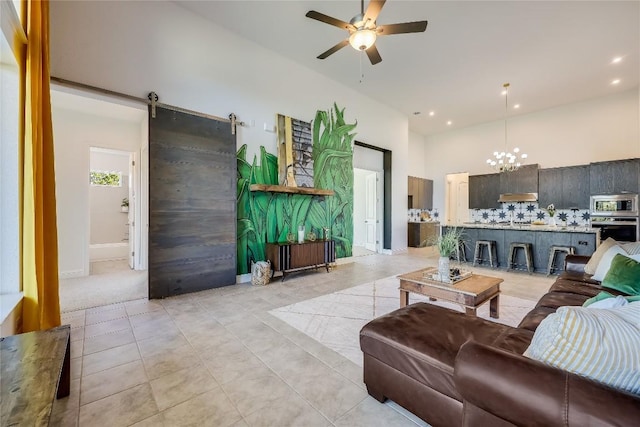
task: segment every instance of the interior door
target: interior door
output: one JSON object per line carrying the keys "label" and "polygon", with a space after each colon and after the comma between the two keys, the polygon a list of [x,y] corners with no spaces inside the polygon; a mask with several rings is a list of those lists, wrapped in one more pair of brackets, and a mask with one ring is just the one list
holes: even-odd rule
{"label": "interior door", "polygon": [[377,223],[377,174],[376,172],[366,175],[365,182],[366,193],[365,198],[365,222],[366,232],[365,249],[373,251],[377,251],[376,233]]}
{"label": "interior door", "polygon": [[158,298],[236,284],[236,139],[232,132],[230,122],[156,106],[155,119],[149,114],[149,290],[149,298]]}

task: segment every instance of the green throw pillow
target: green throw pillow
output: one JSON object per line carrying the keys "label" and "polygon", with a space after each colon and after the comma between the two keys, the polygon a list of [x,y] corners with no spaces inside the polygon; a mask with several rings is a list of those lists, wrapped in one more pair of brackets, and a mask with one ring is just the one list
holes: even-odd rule
{"label": "green throw pillow", "polygon": [[[607,292],[603,291],[602,291],[595,296],[591,298],[590,298],[583,303],[582,307],[587,307],[596,302],[607,299],[611,298],[615,298],[615,296]],[[640,301],[640,295],[635,295],[637,296],[628,296],[624,298],[629,302],[631,302]]]}
{"label": "green throw pillow", "polygon": [[607,288],[614,289],[629,295],[640,295],[640,263],[626,256],[620,254],[616,254],[611,263],[611,267],[605,276],[602,282],[602,286]]}

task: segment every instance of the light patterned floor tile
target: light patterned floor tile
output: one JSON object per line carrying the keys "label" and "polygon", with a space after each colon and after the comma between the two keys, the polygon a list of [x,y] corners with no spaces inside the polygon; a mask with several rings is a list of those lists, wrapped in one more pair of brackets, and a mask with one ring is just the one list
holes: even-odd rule
{"label": "light patterned floor tile", "polygon": [[158,412],[157,408],[154,401],[151,389],[148,383],[142,384],[85,405],[80,408],[79,424],[81,427],[108,426],[127,426],[147,418]]}

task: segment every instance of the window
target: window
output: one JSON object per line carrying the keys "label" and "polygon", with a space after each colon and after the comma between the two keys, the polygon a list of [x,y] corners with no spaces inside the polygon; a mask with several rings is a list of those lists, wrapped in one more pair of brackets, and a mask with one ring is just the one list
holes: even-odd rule
{"label": "window", "polygon": [[122,172],[93,171],[90,171],[90,185],[94,186],[122,187]]}
{"label": "window", "polygon": [[2,15],[0,37],[0,299],[2,303],[0,307],[0,323],[4,321],[6,315],[12,310],[20,295],[19,245],[18,149],[19,127],[19,70],[16,56],[12,47],[20,44],[15,44],[16,38],[26,42],[13,2],[2,2],[0,4],[0,15]]}

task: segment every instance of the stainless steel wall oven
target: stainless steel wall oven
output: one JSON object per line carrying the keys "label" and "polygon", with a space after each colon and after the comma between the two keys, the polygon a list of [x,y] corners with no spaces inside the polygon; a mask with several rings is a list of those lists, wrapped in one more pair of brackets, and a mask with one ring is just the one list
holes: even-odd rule
{"label": "stainless steel wall oven", "polygon": [[611,237],[618,241],[633,242],[640,240],[640,221],[638,207],[638,194],[621,194],[619,195],[605,195],[591,196],[590,205],[590,214],[592,227],[600,229],[600,239],[604,240],[609,237]]}

